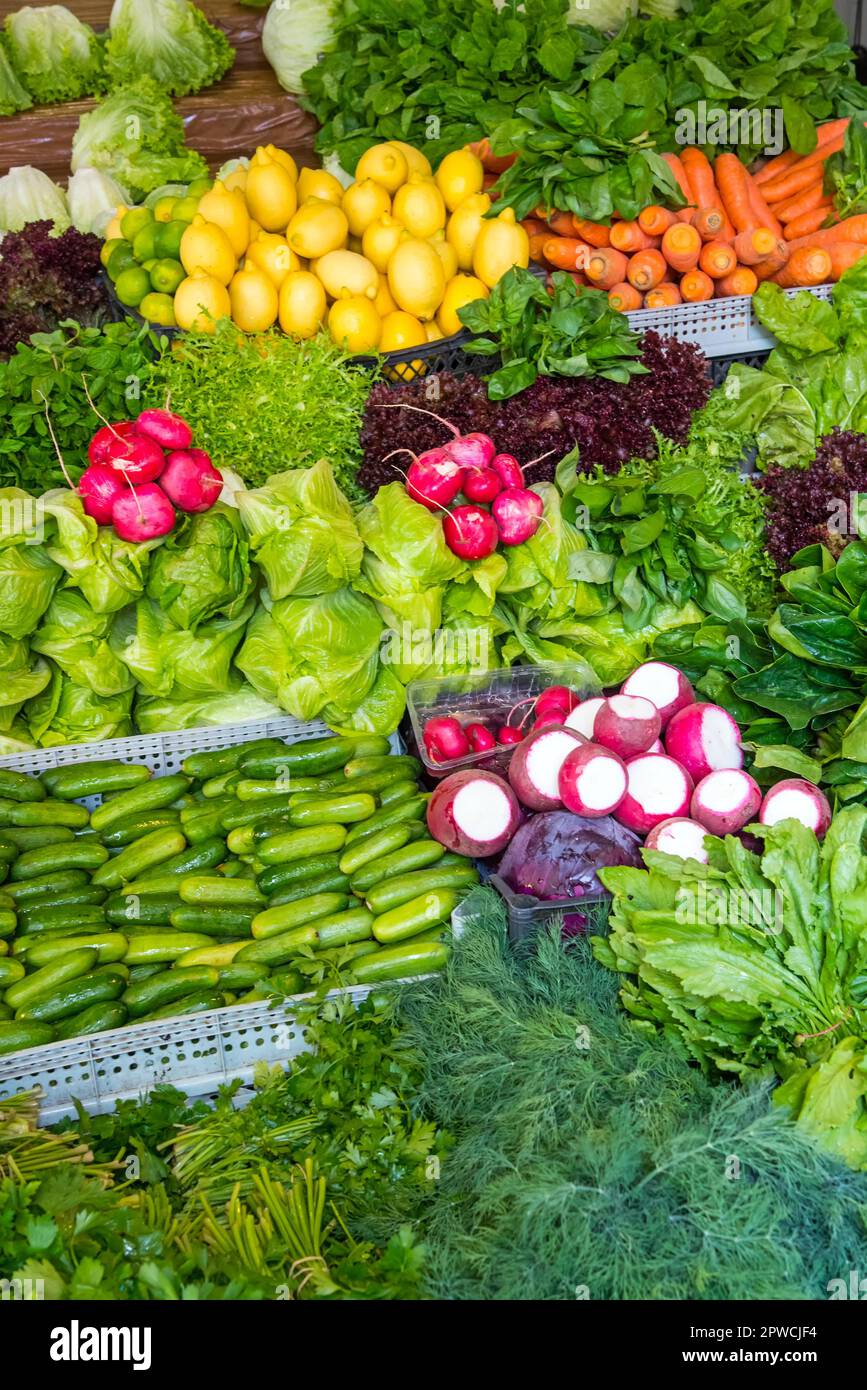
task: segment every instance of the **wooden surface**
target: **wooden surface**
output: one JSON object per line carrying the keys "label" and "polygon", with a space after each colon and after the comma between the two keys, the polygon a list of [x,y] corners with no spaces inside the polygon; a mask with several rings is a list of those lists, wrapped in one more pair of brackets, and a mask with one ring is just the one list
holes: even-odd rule
{"label": "wooden surface", "polygon": [[[184,120],[187,144],[201,152],[215,171],[227,158],[252,154],[257,145],[272,142],[292,152],[300,164],[318,164],[312,149],[317,126],[314,118],[301,110],[295,99],[281,88],[261,48],[261,32],[266,11],[245,8],[233,0],[198,0],[209,20],[223,29],[238,54],[234,66],[218,85],[178,100],[176,106]],[[90,100],[36,108],[19,115],[0,119],[0,175],[14,165],[33,164],[60,182],[68,176],[72,139],[81,115],[96,103]],[[67,7],[97,30],[107,28],[113,0],[68,0]],[[8,0],[0,0],[0,20],[21,6]],[[52,0],[30,0],[37,6]]]}

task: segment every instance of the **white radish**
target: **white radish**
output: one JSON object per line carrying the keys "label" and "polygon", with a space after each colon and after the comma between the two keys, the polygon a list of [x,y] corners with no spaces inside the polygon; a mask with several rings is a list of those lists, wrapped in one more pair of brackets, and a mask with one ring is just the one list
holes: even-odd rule
{"label": "white radish", "polygon": [[711,772],[724,769],[740,769],[744,763],[740,729],[737,724],[723,708],[715,704],[700,702],[687,705],[672,717],[666,729],[664,741],[666,753],[680,763],[695,781],[699,781]]}
{"label": "white radish", "polygon": [[621,686],[621,694],[639,696],[649,700],[660,712],[663,730],[671,718],[683,708],[695,702],[695,693],[691,684],[677,668],[665,662],[649,661],[638,667]]}
{"label": "white radish", "polygon": [[633,758],[627,765],[627,791],[615,814],[615,820],[640,834],[645,834],[664,821],[673,818],[687,817],[693,788],[692,779],[683,767],[671,757],[649,753]]}
{"label": "white radish", "polygon": [[658,738],[661,730],[661,720],[659,712],[651,702],[643,697],[618,694],[604,700],[596,715],[594,723],[594,741],[610,749],[622,758],[628,759],[647,751]]}
{"label": "white radish", "polygon": [[761,824],[771,826],[787,819],[794,819],[811,829],[819,839],[825,834],[831,822],[832,814],[828,800],[818,787],[803,779],[792,778],[782,780],[768,791],[761,805],[758,819]]}
{"label": "white radish", "polygon": [[468,857],[485,858],[497,854],[506,847],[521,821],[521,813],[514,792],[504,779],[495,774],[475,769],[463,769],[443,779],[433,793],[427,807],[427,824],[432,836],[449,850]]}
{"label": "white radish", "polygon": [[592,739],[594,734],[594,723],[598,711],[605,702],[604,696],[586,699],[573,708],[564,722],[565,727],[575,730],[587,739]]}
{"label": "white radish", "polygon": [[510,763],[508,772],[509,780],[519,800],[524,806],[537,811],[553,810],[560,808],[559,776],[562,765],[570,753],[586,742],[577,732],[558,725],[546,725],[534,730],[517,746]]}
{"label": "white radish", "polygon": [[702,863],[707,863],[709,858],[704,839],[708,832],[705,826],[690,818],[674,817],[661,822],[650,831],[645,842],[645,848],[684,859],[692,859]]}
{"label": "white radish", "polygon": [[610,815],[619,805],[627,790],[627,770],[622,760],[612,751],[592,742],[588,742],[569,753],[560,769],[558,784],[561,801],[569,811],[586,818],[595,818]]}
{"label": "white radish", "polygon": [[735,833],[754,820],[762,804],[762,791],[753,778],[742,769],[723,769],[710,773],[698,783],[692,797],[690,811],[692,818],[702,824],[711,833],[720,837]]}

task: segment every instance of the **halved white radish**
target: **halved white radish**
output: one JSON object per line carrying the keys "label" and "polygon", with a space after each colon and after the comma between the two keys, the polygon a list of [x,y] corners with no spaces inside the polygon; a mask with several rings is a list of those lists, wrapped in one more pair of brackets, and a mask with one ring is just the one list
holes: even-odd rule
{"label": "halved white radish", "polygon": [[671,718],[666,729],[664,741],[666,753],[680,763],[695,781],[699,781],[711,772],[724,769],[740,769],[744,763],[740,728],[723,707],[711,703],[699,702],[684,707]]}
{"label": "halved white radish", "polygon": [[658,711],[650,701],[642,697],[617,694],[605,699],[597,712],[594,723],[594,741],[616,753],[619,757],[627,759],[648,751],[659,736],[661,728],[661,719]]}
{"label": "halved white radish", "polygon": [[427,824],[433,837],[453,852],[470,857],[485,858],[499,853],[510,841],[521,820],[521,812],[512,789],[505,780],[496,774],[476,769],[463,769],[443,779],[432,794],[427,809]]}
{"label": "halved white radish", "polygon": [[560,769],[567,756],[586,741],[576,731],[560,726],[543,726],[534,730],[516,748],[508,769],[509,780],[519,800],[524,806],[537,811],[553,810],[560,807],[559,778]]}
{"label": "halved white radish", "polygon": [[689,681],[677,668],[665,662],[649,661],[638,667],[621,686],[621,694],[640,696],[650,701],[660,713],[663,730],[672,717],[683,708],[695,702],[695,693]]}
{"label": "halved white radish", "polygon": [[813,831],[819,839],[825,834],[831,822],[832,814],[828,800],[818,787],[803,779],[792,778],[782,780],[769,790],[765,796],[759,812],[759,823],[770,826],[787,819],[793,819],[799,821]]}
{"label": "halved white radish", "polygon": [[565,727],[573,729],[588,739],[592,739],[594,732],[594,723],[598,711],[605,702],[604,696],[586,699],[573,708],[564,722]]}
{"label": "halved white radish", "polygon": [[559,789],[561,800],[567,809],[585,818],[595,818],[610,815],[622,801],[627,789],[627,773],[625,764],[615,753],[596,743],[588,742],[568,754],[560,769],[559,778]]}
{"label": "halved white radish", "polygon": [[627,766],[627,792],[614,814],[617,821],[640,834],[645,834],[664,821],[673,818],[687,817],[694,783],[686,770],[670,756],[648,753],[632,759]]}
{"label": "halved white radish", "polygon": [[720,837],[735,833],[754,820],[761,806],[763,794],[759,786],[749,774],[740,769],[724,769],[710,773],[698,783],[692,796],[690,812],[693,819],[700,822],[711,833]]}
{"label": "halved white radish", "polygon": [[680,817],[673,817],[659,823],[648,834],[645,843],[645,849],[654,850],[684,859],[694,859],[701,863],[707,863],[709,856],[703,841],[708,832],[704,825],[692,819]]}

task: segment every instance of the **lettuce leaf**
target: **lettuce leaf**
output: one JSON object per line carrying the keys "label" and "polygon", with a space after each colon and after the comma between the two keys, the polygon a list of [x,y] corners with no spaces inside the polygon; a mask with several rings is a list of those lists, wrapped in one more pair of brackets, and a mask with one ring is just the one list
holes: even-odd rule
{"label": "lettuce leaf", "polygon": [[11,63],[17,75],[35,101],[44,104],[71,101],[104,90],[103,47],[93,30],[63,5],[48,5],[43,7],[25,6],[6,17],[6,37]]}
{"label": "lettuce leaf", "polygon": [[218,616],[232,618],[243,608],[255,583],[249,564],[249,545],[237,510],[218,503],[206,513],[186,516],[151,560],[146,592],[176,626],[195,632],[200,625]]}
{"label": "lettuce leaf", "polygon": [[48,687],[27,705],[25,712],[28,729],[34,741],[43,747],[48,747],[130,736],[134,731],[131,715],[133,696],[132,689],[109,697],[97,694],[88,686],[77,684],[55,667]]}
{"label": "lettuce leaf", "polygon": [[108,639],[113,620],[111,615],[96,613],[82,596],[73,589],[64,589],[56,594],[31,642],[32,649],[48,657],[76,684],[90,687],[97,695],[111,697],[131,689],[134,683],[128,669],[111,650]]}
{"label": "lettuce leaf", "polygon": [[143,73],[151,77],[167,92],[175,96],[196,92],[218,81],[233,65],[235,53],[224,32],[209,23],[201,10],[186,0],[115,0],[110,17],[110,30],[106,52],[106,69],[113,86],[134,81]]}
{"label": "lettuce leaf", "polygon": [[37,658],[32,660],[28,644],[25,640],[15,639],[0,634],[0,731],[8,734],[25,702],[39,694],[48,684],[51,678],[51,670],[47,663]]}
{"label": "lettuce leaf", "polygon": [[5,36],[0,32],[0,116],[12,115],[31,108],[33,103],[28,92],[16,74],[10,62]]}
{"label": "lettuce leaf", "polygon": [[0,633],[13,638],[22,638],[34,631],[49,604],[62,574],[60,567],[54,563],[43,545],[44,529],[41,512],[28,493],[18,488],[0,488]]}
{"label": "lettuce leaf", "polygon": [[263,570],[271,597],[276,601],[291,596],[312,596],[339,590],[359,575],[363,548],[349,503],[336,484],[330,465],[323,459],[309,469],[289,471],[273,476],[263,488],[238,492],[237,502],[256,563]]}
{"label": "lettuce leaf", "polygon": [[209,173],[203,157],[185,147],[182,119],[175,111],[170,98],[151,77],[143,76],[125,86],[118,87],[93,110],[83,115],[73,140],[71,167],[73,173],[83,168],[94,168],[107,173],[139,200],[163,184],[185,184]]}
{"label": "lettuce leaf", "polygon": [[66,489],[56,489],[43,495],[40,505],[46,516],[46,552],[68,575],[68,585],[79,588],[94,613],[116,613],[143,593],[151,551],[163,543],[161,539],[143,543],[126,542],[119,538],[112,527],[100,527],[84,511],[80,498]]}
{"label": "lettuce leaf", "polygon": [[224,693],[196,698],[175,698],[138,696],[135,706],[136,725],[142,734],[154,734],[195,727],[268,720],[283,717],[283,711],[260,696],[247,684],[239,682]]}
{"label": "lettuce leaf", "polygon": [[153,600],[142,599],[119,614],[114,622],[109,641],[112,652],[127,668],[146,694],[179,698],[208,696],[232,690],[235,679],[231,663],[255,608],[252,600],[232,618],[216,619],[207,624],[201,624],[195,632],[176,627]]}

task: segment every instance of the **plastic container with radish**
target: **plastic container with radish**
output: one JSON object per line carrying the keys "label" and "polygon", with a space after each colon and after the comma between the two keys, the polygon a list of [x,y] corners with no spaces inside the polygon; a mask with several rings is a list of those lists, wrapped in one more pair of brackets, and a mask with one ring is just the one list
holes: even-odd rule
{"label": "plastic container with radish", "polygon": [[[579,665],[564,664],[543,666],[522,666],[479,672],[475,674],[412,681],[407,690],[407,709],[418,754],[429,777],[439,779],[465,768],[482,768],[505,776],[516,747],[533,728],[540,708],[537,704],[544,691],[561,686],[572,692],[577,702],[601,693],[601,686],[588,679],[586,668]],[[494,746],[463,752],[460,756],[433,758],[424,732],[433,719],[455,719],[465,732],[473,725],[479,725],[493,736]],[[515,731],[512,742],[498,736],[502,729]]]}

